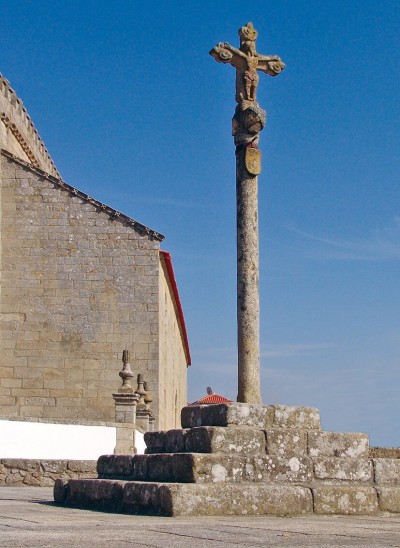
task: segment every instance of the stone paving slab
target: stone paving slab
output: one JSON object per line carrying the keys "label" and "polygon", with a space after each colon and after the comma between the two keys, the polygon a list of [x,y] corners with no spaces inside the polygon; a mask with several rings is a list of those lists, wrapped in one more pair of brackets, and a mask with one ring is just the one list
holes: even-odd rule
{"label": "stone paving slab", "polygon": [[370,517],[324,516],[308,516],[295,518],[255,517],[217,517],[171,518],[149,517],[115,514],[73,509],[57,506],[52,503],[52,492],[51,488],[29,487],[0,487],[0,546],[10,548],[20,547],[33,548],[39,547],[46,548],[79,546],[102,548],[118,546],[185,548],[201,548],[241,546],[330,547],[400,547],[400,516],[388,514]]}

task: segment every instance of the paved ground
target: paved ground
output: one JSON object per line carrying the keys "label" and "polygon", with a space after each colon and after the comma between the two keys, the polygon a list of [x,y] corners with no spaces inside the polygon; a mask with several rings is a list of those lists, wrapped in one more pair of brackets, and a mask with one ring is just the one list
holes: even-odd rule
{"label": "paved ground", "polygon": [[364,547],[369,546],[400,547],[400,515],[388,515],[376,517],[324,517],[278,518],[270,517],[168,518],[132,516],[63,508],[52,504],[52,490],[48,488],[21,487],[13,488],[0,486],[0,546],[9,548],[16,547],[72,547],[124,547],[130,545],[137,547],[187,548],[224,547],[243,545],[250,547],[265,546],[282,547],[313,546],[324,547],[339,546]]}

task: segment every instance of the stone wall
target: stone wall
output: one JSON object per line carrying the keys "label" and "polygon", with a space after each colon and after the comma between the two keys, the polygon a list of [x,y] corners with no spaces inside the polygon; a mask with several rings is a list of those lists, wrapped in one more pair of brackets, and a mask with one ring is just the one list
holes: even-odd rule
{"label": "stone wall", "polygon": [[160,297],[159,314],[159,353],[160,357],[159,380],[160,391],[159,395],[160,401],[159,405],[164,411],[160,418],[159,429],[180,428],[181,424],[180,414],[183,407],[187,405],[187,357],[185,353],[185,343],[183,339],[182,327],[178,319],[176,297],[171,286],[171,279],[167,272],[164,258],[161,254],[160,259],[159,293]]}
{"label": "stone wall", "polygon": [[0,359],[0,416],[7,418],[12,416],[85,421],[114,421],[114,404],[110,394],[118,388],[122,352],[125,348],[131,351],[132,370],[136,374],[140,372],[149,383],[154,399],[154,413],[158,419],[159,317],[159,247],[161,236],[61,182],[3,153],[1,159],[1,262]]}
{"label": "stone wall", "polygon": [[59,174],[49,154],[22,102],[11,87],[8,81],[0,75],[0,148],[3,148],[23,159],[44,170],[54,176],[59,177]]}
{"label": "stone wall", "polygon": [[53,486],[56,479],[61,478],[65,480],[83,478],[92,478],[96,476],[96,461],[51,460],[6,459],[0,459],[0,485],[17,486]]}

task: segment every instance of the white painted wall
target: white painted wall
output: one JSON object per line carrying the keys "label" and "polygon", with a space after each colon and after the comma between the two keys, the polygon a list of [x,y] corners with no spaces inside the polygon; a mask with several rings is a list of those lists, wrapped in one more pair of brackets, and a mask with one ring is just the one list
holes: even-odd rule
{"label": "white painted wall", "polygon": [[138,454],[143,454],[145,453],[146,445],[144,441],[144,434],[137,430],[135,430],[135,436],[134,441],[137,455]]}
{"label": "white painted wall", "polygon": [[[91,426],[15,421],[0,420],[0,458],[42,459],[97,460],[99,456],[106,454],[113,454],[116,443],[116,426]],[[146,447],[144,440],[144,434],[135,430],[135,445],[137,454],[144,454]]]}
{"label": "white painted wall", "polygon": [[0,420],[0,458],[49,459],[96,460],[101,454],[113,454],[116,442],[116,428],[104,426],[88,426],[44,423]]}

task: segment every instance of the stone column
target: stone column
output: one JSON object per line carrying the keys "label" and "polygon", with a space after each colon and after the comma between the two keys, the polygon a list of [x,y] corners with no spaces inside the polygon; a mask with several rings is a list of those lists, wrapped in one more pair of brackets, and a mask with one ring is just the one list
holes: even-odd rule
{"label": "stone column", "polygon": [[260,374],[259,328],[259,245],[258,222],[258,175],[261,170],[261,153],[258,148],[259,133],[264,128],[266,121],[266,113],[256,102],[242,101],[236,108],[232,123],[232,131],[236,148],[236,189],[237,211],[237,321],[238,343],[238,392],[237,401],[247,403],[261,403]]}
{"label": "stone column", "polygon": [[250,175],[245,166],[246,148],[238,148],[236,152],[236,188],[237,210],[237,315],[238,337],[238,402],[261,403],[260,380],[259,325],[259,256],[258,233],[258,177]]}
{"label": "stone column", "polygon": [[257,104],[256,95],[259,80],[258,71],[274,76],[280,73],[285,67],[279,56],[261,55],[256,51],[256,41],[258,33],[250,21],[238,30],[240,41],[239,49],[226,42],[220,42],[210,51],[210,55],[218,62],[232,65],[236,71],[236,91],[235,98],[237,105],[233,120],[232,132],[236,148],[237,229],[237,310],[238,332],[238,402],[251,403],[261,403],[260,382],[259,318],[259,289],[258,224],[257,177],[261,170],[261,154],[258,148],[259,133],[266,125],[266,112]]}

